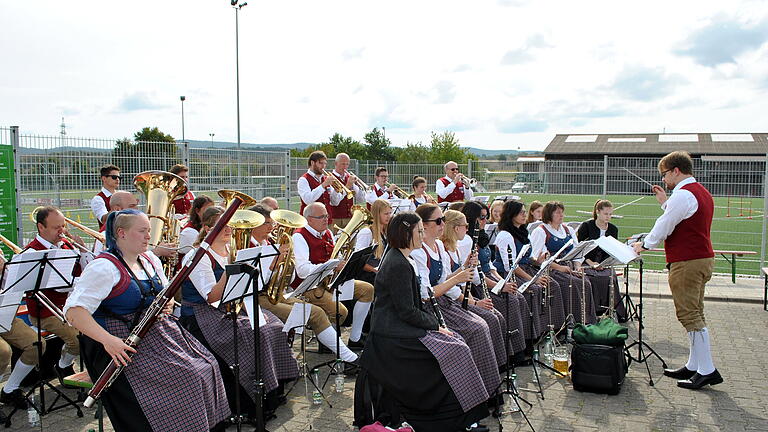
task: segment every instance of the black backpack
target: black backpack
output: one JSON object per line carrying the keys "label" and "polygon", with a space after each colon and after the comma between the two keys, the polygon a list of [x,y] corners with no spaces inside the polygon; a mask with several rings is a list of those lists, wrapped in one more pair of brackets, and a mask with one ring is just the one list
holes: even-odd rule
{"label": "black backpack", "polygon": [[571,354],[571,376],[574,389],[583,392],[604,393],[615,395],[619,393],[628,369],[628,363],[625,353],[624,344],[617,345],[575,344]]}

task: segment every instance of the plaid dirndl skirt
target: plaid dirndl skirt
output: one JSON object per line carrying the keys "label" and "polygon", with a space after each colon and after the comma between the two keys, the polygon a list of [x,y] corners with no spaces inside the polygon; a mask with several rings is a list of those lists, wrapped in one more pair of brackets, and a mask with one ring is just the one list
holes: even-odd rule
{"label": "plaid dirndl skirt", "polygon": [[[208,345],[214,353],[222,358],[228,365],[235,364],[234,347],[238,343],[238,360],[240,367],[240,383],[246,390],[250,398],[255,401],[255,386],[253,375],[255,367],[254,350],[254,332],[250,325],[250,322],[243,309],[238,317],[237,322],[238,341],[233,341],[233,334],[232,321],[224,312],[207,304],[195,304],[193,308],[196,321]],[[266,392],[276,389],[281,381],[294,379],[298,377],[298,365],[287,342],[286,334],[282,332],[283,323],[269,311],[262,309],[267,320],[266,324],[260,328],[260,353],[261,373]]]}
{"label": "plaid dirndl skirt", "polygon": [[[494,305],[495,309],[501,313],[503,318],[508,325],[511,333],[510,338],[510,355],[522,352],[525,348],[525,320],[528,318],[523,316],[523,313],[520,309],[520,302],[516,294],[509,294],[506,297],[503,292],[499,296],[491,292],[491,299]],[[508,298],[509,306],[509,314],[505,315],[507,312],[507,307],[504,300]]]}
{"label": "plaid dirndl skirt", "polygon": [[495,309],[487,310],[475,305],[469,305],[468,309],[486,321],[488,325],[494,351],[497,363],[500,366],[506,362],[506,352],[504,344],[504,336],[506,324],[503,315]]}
{"label": "plaid dirndl skirt", "polygon": [[[123,370],[137,401],[153,430],[202,431],[209,430],[228,417],[230,413],[222,378],[216,358],[200,342],[179,325],[176,317],[170,316],[157,321],[140,343],[128,367]],[[124,339],[131,333],[127,323],[113,318],[106,318],[106,329],[110,334]],[[132,323],[133,315],[122,317]]]}
{"label": "plaid dirndl skirt", "polygon": [[495,352],[487,323],[476,314],[462,308],[459,303],[444,296],[437,297],[439,306],[449,329],[460,334],[469,347],[478,370],[489,395],[493,396],[500,382],[500,377]]}
{"label": "plaid dirndl skirt", "polygon": [[[589,278],[582,278],[576,275],[557,271],[553,271],[549,274],[560,286],[562,301],[565,306],[567,314],[572,314],[576,323],[591,324],[597,322],[592,292],[592,287]],[[586,301],[584,304],[584,309],[582,312],[582,296]]]}
{"label": "plaid dirndl skirt", "polygon": [[[538,304],[539,321],[543,328],[543,332],[548,331],[548,326],[552,326],[555,331],[559,330],[562,326],[565,320],[565,310],[563,304],[560,285],[551,277],[549,285],[539,284],[533,284],[529,289],[537,287],[540,294],[538,298],[539,306]],[[529,265],[524,265],[520,267],[530,275],[534,275],[539,269]],[[526,282],[518,277],[518,285]]]}
{"label": "plaid dirndl skirt", "polygon": [[472,352],[469,346],[464,342],[459,334],[452,336],[446,335],[436,331],[427,331],[427,334],[418,340],[430,351],[437,361],[442,373],[445,377],[464,411],[466,412],[489,399],[489,393],[479,370],[474,362]]}

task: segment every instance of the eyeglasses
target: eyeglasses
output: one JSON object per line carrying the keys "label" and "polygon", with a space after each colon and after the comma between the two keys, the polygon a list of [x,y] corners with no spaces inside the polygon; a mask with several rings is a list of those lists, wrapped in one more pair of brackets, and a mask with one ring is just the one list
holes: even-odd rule
{"label": "eyeglasses", "polygon": [[668,172],[672,171],[672,169],[668,170],[666,170],[661,172],[661,178],[663,179]]}
{"label": "eyeglasses", "polygon": [[439,226],[440,225],[444,222],[445,222],[445,217],[441,217],[436,219],[431,219],[423,220],[423,223],[433,222],[437,225]]}
{"label": "eyeglasses", "polygon": [[488,216],[486,215],[481,215],[477,218],[480,220],[486,220]]}
{"label": "eyeglasses", "polygon": [[309,216],[310,218],[319,219],[328,219],[329,217],[328,213],[323,215],[317,216]]}
{"label": "eyeglasses", "polygon": [[114,180],[120,180],[121,178],[121,176],[119,175],[107,175],[103,177],[105,177],[110,178]]}
{"label": "eyeglasses", "polygon": [[459,169],[457,168],[451,168],[448,170],[453,171],[459,171]]}

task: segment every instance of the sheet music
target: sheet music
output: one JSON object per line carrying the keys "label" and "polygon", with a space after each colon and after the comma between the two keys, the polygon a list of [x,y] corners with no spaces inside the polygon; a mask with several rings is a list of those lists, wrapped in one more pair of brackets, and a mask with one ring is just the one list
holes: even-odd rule
{"label": "sheet music", "polygon": [[76,251],[65,249],[51,249],[42,251],[28,251],[22,254],[14,255],[11,260],[6,266],[6,274],[0,292],[6,293],[6,290],[23,292],[34,290],[37,286],[37,281],[41,264],[40,260],[47,255],[50,261],[45,267],[40,283],[40,289],[71,288],[73,278],[72,274],[79,255]]}
{"label": "sheet music", "polygon": [[[494,294],[499,295],[504,285],[510,281],[514,274],[514,271],[519,265],[520,260],[526,255],[528,251],[531,247],[530,244],[527,244],[522,247],[517,256],[515,260],[511,265],[506,277],[498,282],[496,284],[491,290]],[[526,284],[524,289],[523,287],[521,292],[519,288],[518,290],[522,293],[528,288]]]}
{"label": "sheet music", "polygon": [[[248,316],[251,328],[254,329],[254,314],[252,313],[254,309],[254,298],[256,297],[252,295],[244,298],[244,304],[247,316]],[[263,327],[266,323],[266,318],[261,308],[257,303],[256,307],[259,318],[259,327]]]}
{"label": "sheet music", "polygon": [[283,328],[283,332],[287,332],[294,328],[296,334],[302,334],[305,326],[310,316],[312,305],[304,302],[294,303],[293,307],[287,319]]}
{"label": "sheet music", "polygon": [[339,301],[353,300],[354,296],[354,280],[350,279],[339,286]]}
{"label": "sheet music", "polygon": [[252,290],[251,275],[247,273],[241,273],[235,275],[229,276],[224,290],[220,302],[225,303],[237,300],[247,295],[251,296]]}
{"label": "sheet music", "polygon": [[490,236],[496,228],[499,225],[496,223],[487,223],[484,229],[485,229],[486,234]]}
{"label": "sheet music", "polygon": [[316,287],[321,280],[332,273],[340,261],[337,259],[332,259],[317,267],[296,289],[289,293],[285,293],[284,296],[286,299],[300,295],[308,290]]}
{"label": "sheet music", "polygon": [[625,244],[610,236],[603,236],[596,240],[596,245],[606,252],[610,257],[603,261],[604,262],[599,265],[604,266],[614,265],[615,264],[609,261],[616,261],[622,264],[627,264],[641,257],[635,252],[633,248]]}
{"label": "sheet music", "polygon": [[5,332],[10,330],[14,318],[15,318],[20,302],[24,295],[24,291],[12,291],[4,294],[0,294],[0,332]]}
{"label": "sheet music", "polygon": [[587,254],[597,247],[597,243],[592,240],[588,241],[584,241],[579,243],[569,252],[564,256],[557,261],[571,261],[583,259],[586,254]]}

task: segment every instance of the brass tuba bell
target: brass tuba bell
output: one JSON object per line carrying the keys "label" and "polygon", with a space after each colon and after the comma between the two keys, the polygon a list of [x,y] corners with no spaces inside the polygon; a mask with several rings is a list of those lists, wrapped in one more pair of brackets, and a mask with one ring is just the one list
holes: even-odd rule
{"label": "brass tuba bell", "polygon": [[275,263],[267,290],[267,297],[271,304],[277,304],[286,287],[291,283],[295,267],[295,261],[293,257],[293,244],[292,235],[295,230],[306,226],[307,220],[302,216],[297,213],[288,210],[278,209],[271,212],[270,217],[278,226],[277,231],[274,237],[275,247],[279,249],[284,244],[288,244],[288,250],[284,258]]}
{"label": "brass tuba bell", "polygon": [[265,222],[264,216],[254,211],[241,209],[235,212],[232,218],[227,224],[232,230],[232,235],[230,245],[230,251],[229,259],[230,263],[235,262],[237,251],[249,248],[251,243],[251,230],[260,226]]}
{"label": "brass tuba bell", "polygon": [[242,204],[240,205],[239,209],[245,209],[259,203],[258,201],[246,194],[235,190],[222,189],[218,191],[218,195],[223,198],[225,203],[224,208],[228,208],[232,200],[236,197],[240,198],[242,200]]}

